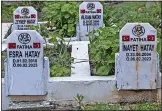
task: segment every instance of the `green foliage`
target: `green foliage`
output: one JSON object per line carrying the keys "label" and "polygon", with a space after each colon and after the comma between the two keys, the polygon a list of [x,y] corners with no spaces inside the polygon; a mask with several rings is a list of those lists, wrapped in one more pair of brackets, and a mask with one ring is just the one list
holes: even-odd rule
{"label": "green foliage", "polygon": [[83,106],[82,102],[84,98],[84,96],[79,94],[77,94],[75,98],[75,100],[76,100],[78,104],[78,108],[79,110],[83,110],[84,108],[84,104]]}
{"label": "green foliage", "polygon": [[42,8],[46,6],[45,3],[46,2],[38,1],[20,1],[22,2],[18,1],[15,1],[11,3],[6,3],[2,1],[1,3],[2,3],[1,7],[2,11],[1,9],[2,13],[1,11],[2,15],[1,14],[2,18],[2,22],[12,22],[13,18],[13,13],[17,7],[18,8],[20,6],[33,6],[38,12],[38,19],[40,21],[44,20],[43,19],[41,16],[43,15],[39,13],[40,12],[42,11]]}
{"label": "green foliage", "polygon": [[[71,61],[72,61],[69,49],[69,47],[64,44],[58,44],[56,45],[51,47],[47,47],[44,49],[45,53],[45,56],[49,57],[50,65],[50,75],[51,77],[55,77],[70,76],[71,72]],[[62,51],[60,50],[62,47]]]}
{"label": "green foliage", "polygon": [[71,45],[70,47],[68,43],[67,45],[62,42],[64,42],[63,38],[59,38],[62,39],[58,42],[56,38],[58,37],[55,31],[51,32],[52,31],[47,30],[47,24],[42,24],[39,26],[31,26],[30,30],[37,30],[44,39],[45,41],[47,37],[49,37],[52,39],[49,39],[49,43],[53,43],[55,45],[51,46],[47,46],[47,43],[46,46],[44,49],[44,55],[48,57],[50,62],[50,75],[51,77],[55,77],[70,76],[71,72],[71,62],[73,59],[71,57]]}
{"label": "green foliage", "polygon": [[121,106],[123,105],[113,104],[114,105],[99,104],[98,103],[95,105],[89,105],[85,106],[85,110],[146,110],[144,111],[149,110],[160,110],[162,108],[161,104],[155,103],[147,103],[143,104],[145,103],[141,104],[128,104]]}
{"label": "green foliage", "polygon": [[[116,25],[120,30],[126,23],[131,22],[140,22],[149,23],[154,27],[157,29],[158,33],[158,50],[157,48],[159,55],[160,53],[161,45],[160,41],[161,33],[160,34],[161,26],[161,4],[152,4],[154,5],[150,8],[145,8],[146,2],[124,2],[118,5],[110,6],[108,5],[104,6],[104,22],[106,27],[111,27],[112,25]],[[142,12],[139,12],[138,9],[141,8],[142,10]]]}
{"label": "green foliage", "polygon": [[[150,8],[145,8],[146,2],[124,2],[118,5],[109,6],[109,5],[104,6],[104,22],[106,27],[112,26],[114,24],[118,26],[121,29],[126,23],[131,22],[140,22],[149,23],[155,27],[156,29],[160,28],[161,12],[161,7],[160,3],[158,4],[152,4],[154,5]],[[138,10],[140,7],[142,10],[140,13]]]}
{"label": "green foliage", "polygon": [[[161,9],[160,4],[155,4],[150,8],[145,8],[146,2],[123,2],[123,3],[116,5],[104,5],[104,18],[105,28],[101,28],[95,31],[93,31],[87,36],[89,36],[91,40],[89,52],[90,52],[90,59],[91,67],[93,75],[105,76],[114,74],[115,60],[115,55],[118,51],[119,43],[118,44],[119,38],[119,31],[126,23],[133,22],[140,22],[149,23],[157,29],[158,33],[158,43],[157,50],[159,54],[161,54],[160,49],[161,49],[161,45],[160,38],[161,37],[160,30],[161,20],[160,22],[161,14]],[[141,11],[139,11],[139,7]]]}
{"label": "green foliage", "polygon": [[96,105],[92,106],[85,106],[85,110],[119,110],[119,105],[109,105],[99,104],[97,103]]}
{"label": "green foliage", "polygon": [[133,110],[146,110],[144,111],[149,110],[158,110],[162,109],[162,106],[159,104],[155,104],[148,103],[144,104],[138,104],[130,108]]}
{"label": "green foliage", "polygon": [[6,52],[2,52],[1,55],[1,78],[4,78],[5,75],[5,71],[4,62],[7,56],[7,53]]}
{"label": "green foliage", "polygon": [[[115,53],[118,52],[118,47],[119,42],[118,41],[118,37],[119,33],[118,32],[118,28],[116,27],[104,27],[106,28],[101,28],[92,32],[89,34],[90,40],[90,52],[89,50],[90,60],[91,64],[94,66],[93,69],[93,73],[96,75],[101,75],[103,76],[112,75],[114,74],[115,60]],[[94,36],[95,35],[97,36]]]}
{"label": "green foliage", "polygon": [[77,2],[54,2],[50,3],[52,2],[47,2],[48,5],[47,6],[43,8],[43,14],[44,14],[43,18],[49,21],[49,26],[52,27],[57,27],[57,31],[61,38],[62,37],[70,37],[75,35],[76,33],[76,25],[78,22],[78,15],[79,3]]}
{"label": "green foliage", "polygon": [[2,3],[1,7],[2,5],[1,9],[2,13],[1,11],[2,16],[1,14],[2,20],[2,22],[7,22],[12,21],[13,15],[13,11],[18,7],[11,5],[5,5],[2,1]]}

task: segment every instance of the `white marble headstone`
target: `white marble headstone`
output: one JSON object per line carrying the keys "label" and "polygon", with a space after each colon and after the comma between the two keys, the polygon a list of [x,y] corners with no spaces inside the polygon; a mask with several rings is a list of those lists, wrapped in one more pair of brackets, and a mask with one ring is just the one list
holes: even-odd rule
{"label": "white marble headstone", "polygon": [[103,27],[103,7],[101,3],[99,2],[83,2],[79,7],[79,23],[81,35],[83,37],[89,33],[91,31],[95,29],[97,29],[101,27]]}
{"label": "white marble headstone", "polygon": [[120,81],[120,83],[118,83],[118,87],[119,87],[122,89],[155,89],[156,87],[157,66],[157,61],[158,63],[157,56],[157,50],[156,52],[157,46],[157,32],[155,28],[153,27],[148,23],[127,23],[120,31],[120,47],[119,56],[120,64],[119,69],[120,69],[119,73],[117,77],[117,81]]}
{"label": "white marble headstone", "polygon": [[12,31],[17,30],[29,30],[29,26],[33,25],[37,25],[38,23],[38,17],[37,12],[33,7],[29,6],[24,6],[22,7],[18,7],[13,13],[13,24]]}
{"label": "white marble headstone", "polygon": [[7,69],[8,67],[7,76],[8,74],[7,82],[9,90],[8,94],[11,95],[42,95],[46,93],[44,89],[45,85],[45,79],[43,73],[43,57],[44,59],[43,50],[43,39],[42,37],[37,31],[33,30],[16,30],[10,34],[7,39],[7,46],[8,44],[7,51]]}

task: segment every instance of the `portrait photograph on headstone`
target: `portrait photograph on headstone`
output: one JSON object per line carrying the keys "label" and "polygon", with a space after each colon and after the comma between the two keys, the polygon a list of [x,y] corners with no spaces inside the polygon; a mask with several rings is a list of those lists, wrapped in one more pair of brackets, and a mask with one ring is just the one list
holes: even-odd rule
{"label": "portrait photograph on headstone", "polygon": [[41,110],[45,111],[60,110],[162,110],[162,73],[162,34],[162,1],[108,1],[95,0],[73,1],[61,1],[57,0],[53,1],[9,1],[1,0],[1,34],[2,38],[1,53],[1,108],[2,111],[33,110]]}

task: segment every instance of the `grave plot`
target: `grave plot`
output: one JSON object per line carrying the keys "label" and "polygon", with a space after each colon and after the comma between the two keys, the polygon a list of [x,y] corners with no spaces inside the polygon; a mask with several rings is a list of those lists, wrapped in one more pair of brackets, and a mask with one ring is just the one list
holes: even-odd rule
{"label": "grave plot", "polygon": [[[104,25],[103,22],[103,7],[101,3],[99,2],[84,2],[80,4],[79,9],[79,24],[77,26],[77,37],[79,41],[82,40],[82,42],[78,42],[78,44],[76,43],[78,45],[74,45],[72,46],[73,51],[75,51],[72,56],[74,57],[74,64],[71,65],[74,66],[75,64],[75,69],[72,69],[72,75],[74,72],[74,75],[89,76],[91,75],[91,72],[93,72],[92,67],[90,69],[91,61],[89,64],[89,38],[85,36],[94,30],[98,29]],[[92,33],[92,39],[94,38]],[[76,65],[75,62],[78,62]],[[97,61],[98,63],[98,60]]]}

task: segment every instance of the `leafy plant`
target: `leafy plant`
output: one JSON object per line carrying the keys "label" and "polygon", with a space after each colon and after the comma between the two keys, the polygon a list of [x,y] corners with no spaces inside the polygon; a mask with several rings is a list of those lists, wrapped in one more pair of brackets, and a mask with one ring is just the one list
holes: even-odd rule
{"label": "leafy plant", "polygon": [[[64,42],[63,38],[62,37],[60,41],[57,40],[57,34],[55,34],[55,31],[51,31],[47,30],[47,24],[43,24],[39,26],[31,26],[32,31],[33,30],[37,30],[44,39],[46,43],[46,47],[44,49],[44,55],[48,57],[49,57],[50,65],[50,75],[51,77],[55,77],[70,76],[71,70],[71,62],[73,59],[71,57],[71,47],[68,43],[67,46]],[[46,39],[49,38],[50,38],[48,42],[53,44],[52,46],[48,46],[47,43]]]}
{"label": "leafy plant", "polygon": [[106,28],[101,28],[92,32],[89,34],[90,42],[89,50],[90,60],[91,66],[94,66],[90,68],[92,69],[93,67],[92,73],[95,75],[101,75],[103,76],[112,75],[114,74],[115,60],[115,53],[118,52],[118,34],[118,28],[116,27],[104,27]]}
{"label": "leafy plant", "polygon": [[[70,48],[64,44],[60,45],[59,43],[57,46],[46,47],[44,50],[45,52],[45,56],[49,57],[50,65],[50,76],[53,77],[59,77],[66,76],[70,76],[71,72],[71,62],[72,60],[70,52],[68,48]],[[64,51],[65,51],[67,52],[60,51],[62,50],[58,49],[62,47],[64,47]]]}
{"label": "leafy plant", "polygon": [[79,3],[77,2],[50,2],[46,3],[48,4],[47,6],[43,8],[44,19],[48,20],[49,22],[49,26],[54,27],[56,27],[56,29],[58,33],[60,36],[61,37],[68,37],[75,36],[76,31],[76,27],[75,29],[77,22],[78,24],[78,15]]}
{"label": "leafy plant", "polygon": [[84,110],[84,104],[83,106],[82,102],[84,98],[84,96],[79,94],[77,94],[75,98],[76,102],[77,100],[78,106],[79,111],[80,110]]}
{"label": "leafy plant", "polygon": [[16,8],[16,6],[12,5],[5,5],[5,4],[3,1],[1,6],[3,7],[1,7],[2,11],[2,16],[1,14],[2,18],[2,22],[9,22],[10,21],[11,22],[13,17],[13,13]]}
{"label": "leafy plant", "polygon": [[[157,48],[159,55],[160,53],[160,49],[161,43],[159,42],[160,40],[161,35],[160,30],[162,26],[161,25],[161,3],[155,4],[150,8],[146,8],[146,2],[139,2],[141,3],[135,2],[124,2],[118,5],[104,5],[104,22],[106,27],[110,27],[114,25],[116,25],[120,30],[126,23],[135,22],[140,22],[149,23],[154,27],[157,29],[158,33],[158,50]],[[141,10],[143,11],[139,11],[139,9]]]}

